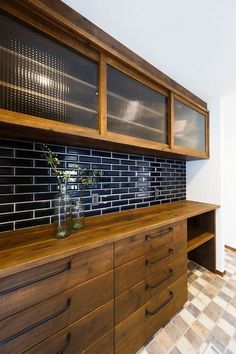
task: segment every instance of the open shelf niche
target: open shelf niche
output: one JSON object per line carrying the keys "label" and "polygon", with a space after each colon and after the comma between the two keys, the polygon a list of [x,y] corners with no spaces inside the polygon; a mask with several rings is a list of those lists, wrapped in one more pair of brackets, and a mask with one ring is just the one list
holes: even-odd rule
{"label": "open shelf niche", "polygon": [[216,269],[215,260],[216,256],[215,255],[215,211],[211,211],[206,213],[195,216],[188,219],[188,240],[187,245],[188,259],[189,259],[197,263],[211,271],[215,273]]}

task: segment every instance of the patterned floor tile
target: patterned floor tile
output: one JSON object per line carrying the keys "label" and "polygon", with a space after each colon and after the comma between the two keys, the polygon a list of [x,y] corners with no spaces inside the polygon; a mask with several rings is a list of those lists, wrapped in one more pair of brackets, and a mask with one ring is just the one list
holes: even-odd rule
{"label": "patterned floor tile", "polygon": [[153,340],[144,348],[138,354],[236,354],[236,253],[226,249],[225,256],[226,275],[221,277],[212,273],[191,261],[188,264],[188,288],[189,294],[187,302],[181,310],[161,329],[156,333]]}

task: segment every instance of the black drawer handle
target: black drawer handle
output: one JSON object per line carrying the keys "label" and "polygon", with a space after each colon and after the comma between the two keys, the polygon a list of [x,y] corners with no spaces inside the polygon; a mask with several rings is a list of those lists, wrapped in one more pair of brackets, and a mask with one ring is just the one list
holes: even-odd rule
{"label": "black drawer handle", "polygon": [[3,296],[15,291],[19,290],[23,288],[34,284],[44,280],[55,276],[65,272],[71,269],[71,262],[69,261],[64,268],[50,274],[44,275],[36,279],[32,280],[29,281],[23,284],[13,287],[9,289],[3,290],[5,291],[0,291],[0,296]]}
{"label": "black drawer handle", "polygon": [[167,276],[164,277],[164,278],[157,282],[153,284],[146,284],[145,287],[146,290],[152,289],[157,287],[163,283],[167,280],[171,278],[173,275],[173,270],[171,269],[169,269],[169,271],[167,275]]}
{"label": "black drawer handle", "polygon": [[145,240],[154,239],[163,235],[168,234],[173,232],[173,227],[168,227],[168,228],[161,230],[158,234],[154,236],[148,235],[145,236]]}
{"label": "black drawer handle", "polygon": [[64,346],[61,350],[56,353],[57,354],[63,354],[66,350],[68,347],[70,343],[71,338],[71,334],[69,332],[66,337],[66,342]]}
{"label": "black drawer handle", "polygon": [[147,316],[149,315],[151,316],[156,314],[157,313],[171,301],[173,297],[173,294],[170,290],[169,293],[169,298],[161,305],[159,307],[152,311],[150,311],[146,309],[145,315]]}
{"label": "black drawer handle", "polygon": [[31,330],[32,330],[45,323],[57,317],[66,311],[67,311],[71,304],[71,299],[68,299],[65,306],[61,309],[59,310],[55,313],[37,322],[30,326],[29,326],[13,335],[7,338],[0,341],[0,346],[6,344]]}
{"label": "black drawer handle", "polygon": [[173,249],[169,248],[168,253],[168,254],[164,256],[161,258],[160,258],[153,260],[147,260],[145,261],[145,265],[153,264],[157,263],[162,260],[168,257],[173,254],[174,250],[173,252]]}

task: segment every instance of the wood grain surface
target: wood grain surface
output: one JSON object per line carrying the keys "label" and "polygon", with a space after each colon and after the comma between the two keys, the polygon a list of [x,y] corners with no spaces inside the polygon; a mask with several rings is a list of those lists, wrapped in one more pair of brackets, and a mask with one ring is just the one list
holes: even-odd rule
{"label": "wood grain surface", "polygon": [[4,232],[0,234],[0,257],[1,261],[0,268],[0,278],[25,270],[73,255],[135,235],[141,230],[144,232],[149,232],[157,228],[200,214],[217,209],[217,205],[203,203],[190,201],[180,201],[167,204],[111,214],[102,216],[88,217],[85,222],[85,228],[72,234],[67,238],[59,240],[54,238],[54,230],[52,225],[48,225],[24,229],[12,232]]}

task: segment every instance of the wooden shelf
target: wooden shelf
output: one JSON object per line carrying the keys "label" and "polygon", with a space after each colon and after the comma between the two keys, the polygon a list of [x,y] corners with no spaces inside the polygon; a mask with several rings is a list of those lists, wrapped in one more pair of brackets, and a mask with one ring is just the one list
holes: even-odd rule
{"label": "wooden shelf", "polygon": [[154,128],[153,127],[145,126],[142,124],[132,121],[126,121],[119,117],[112,115],[109,114],[107,117],[111,119],[117,120],[128,125],[135,126],[142,129],[149,130],[153,132],[157,132],[158,134],[165,135],[168,133],[166,132],[165,131]]}
{"label": "wooden shelf", "polygon": [[200,229],[193,227],[189,227],[188,230],[188,234],[187,251],[189,252],[195,249],[206,242],[215,237],[215,234],[210,232],[200,230]]}
{"label": "wooden shelf", "polygon": [[[153,114],[155,118],[159,118],[163,119],[163,115],[162,113],[152,109],[139,103],[139,109],[142,109],[147,112]],[[129,101],[131,100],[124,97],[110,91],[107,91],[107,95],[113,98],[115,98],[119,100],[128,104],[129,104],[133,101]]]}

